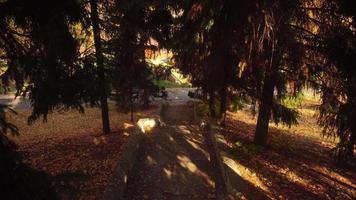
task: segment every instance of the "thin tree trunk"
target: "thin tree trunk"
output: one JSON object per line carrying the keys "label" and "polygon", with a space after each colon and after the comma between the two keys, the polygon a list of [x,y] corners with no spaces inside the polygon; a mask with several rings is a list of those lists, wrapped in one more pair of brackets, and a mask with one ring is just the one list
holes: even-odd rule
{"label": "thin tree trunk", "polygon": [[110,132],[109,112],[108,110],[107,93],[108,89],[105,74],[104,63],[103,58],[101,41],[99,23],[98,11],[97,4],[97,0],[90,0],[91,13],[91,17],[94,36],[94,40],[96,53],[96,60],[98,68],[98,73],[100,81],[100,86],[101,92],[100,96],[101,110],[103,131],[105,134]]}
{"label": "thin tree trunk", "polygon": [[221,124],[219,125],[224,126],[225,126],[226,115],[227,105],[227,89],[225,84],[221,90],[220,95],[220,114],[222,118]]}
{"label": "thin tree trunk", "polygon": [[352,130],[351,135],[349,139],[350,140],[348,144],[347,151],[348,157],[349,155],[352,159],[354,156],[354,150],[356,139],[356,131],[354,130]]}
{"label": "thin tree trunk", "polygon": [[210,90],[209,95],[209,109],[211,117],[215,117],[216,116],[215,107],[215,99],[214,92],[211,92]]}
{"label": "thin tree trunk", "polygon": [[255,133],[254,142],[259,145],[266,145],[268,136],[269,121],[270,121],[272,106],[273,106],[274,86],[274,81],[273,74],[270,74],[266,75],[262,91],[262,95],[260,99],[259,113]]}
{"label": "thin tree trunk", "polygon": [[142,91],[144,92],[143,95],[143,107],[144,109],[148,109],[150,104],[149,95],[147,90],[145,89]]}
{"label": "thin tree trunk", "polygon": [[131,123],[134,123],[134,118],[133,111],[134,113],[133,104],[131,101],[131,106],[130,111],[131,109],[130,113],[131,111]]}
{"label": "thin tree trunk", "polygon": [[131,92],[130,106],[131,119],[130,119],[132,124],[133,122],[134,124],[134,113],[133,115],[134,111],[134,104],[132,96],[132,93]]}

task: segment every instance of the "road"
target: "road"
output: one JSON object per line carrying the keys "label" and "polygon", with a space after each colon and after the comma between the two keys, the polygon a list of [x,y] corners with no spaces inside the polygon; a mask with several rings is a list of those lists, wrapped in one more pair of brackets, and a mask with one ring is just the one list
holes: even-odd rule
{"label": "road", "polygon": [[154,99],[156,100],[152,103],[161,103],[165,101],[169,102],[169,104],[174,105],[182,105],[189,101],[196,101],[196,99],[193,99],[188,96],[188,92],[190,91],[194,92],[195,90],[195,88],[170,88],[166,89],[168,96],[167,100],[159,99]]}
{"label": "road", "polygon": [[[188,101],[194,101],[194,99],[193,99],[188,96],[188,92],[193,90],[194,92],[195,88],[168,88],[170,89],[166,89],[168,93],[168,100],[156,99],[153,102],[153,104],[157,103],[161,103],[163,101],[167,101],[171,104],[177,105],[181,104],[185,104]],[[12,109],[17,110],[22,110],[31,109],[31,102],[27,99],[26,98],[18,97],[15,99],[15,95],[11,94],[7,95],[0,95],[0,104],[4,104],[9,105]]]}
{"label": "road", "polygon": [[0,95],[0,104],[3,104],[11,106],[9,107],[15,110],[24,110],[29,109],[31,108],[31,104],[29,100],[24,98],[20,97],[15,98],[15,95],[10,94],[8,95]]}

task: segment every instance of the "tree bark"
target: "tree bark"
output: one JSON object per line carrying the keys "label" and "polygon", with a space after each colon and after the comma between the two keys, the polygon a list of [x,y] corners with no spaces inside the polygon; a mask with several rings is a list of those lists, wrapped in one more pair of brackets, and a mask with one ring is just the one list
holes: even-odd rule
{"label": "tree bark", "polygon": [[214,92],[210,91],[209,94],[209,109],[211,117],[216,117],[215,106],[215,99]]}
{"label": "tree bark", "polygon": [[144,89],[143,92],[143,107],[144,109],[148,109],[149,107],[150,102],[149,98],[149,94],[147,93],[150,93],[146,90],[148,89]]}
{"label": "tree bark", "polygon": [[97,4],[97,0],[90,0],[91,13],[91,17],[93,30],[94,38],[94,42],[96,53],[96,60],[98,69],[98,73],[100,81],[100,93],[101,91],[100,98],[101,110],[102,120],[102,124],[103,132],[106,134],[110,132],[110,128],[109,115],[107,98],[108,98],[107,94],[108,88],[106,79],[105,75],[104,62],[102,50],[101,40],[100,33],[99,20]]}
{"label": "tree bark", "polygon": [[273,106],[274,86],[275,86],[274,75],[273,73],[266,75],[264,83],[262,90],[262,94],[260,100],[259,112],[258,117],[255,134],[254,140],[255,144],[262,145],[266,145],[268,136],[269,121],[270,121],[272,106]]}
{"label": "tree bark", "polygon": [[222,117],[221,124],[219,125],[224,126],[225,126],[226,117],[227,103],[227,89],[225,84],[221,89],[220,94],[220,116]]}
{"label": "tree bark", "polygon": [[131,115],[130,119],[131,123],[134,123],[134,101],[132,95],[133,97],[132,90],[130,93],[130,98],[131,96],[130,101],[130,115]]}
{"label": "tree bark", "polygon": [[354,150],[356,139],[356,131],[353,129],[350,136],[348,145],[347,150],[348,157],[349,155],[352,159],[354,156]]}

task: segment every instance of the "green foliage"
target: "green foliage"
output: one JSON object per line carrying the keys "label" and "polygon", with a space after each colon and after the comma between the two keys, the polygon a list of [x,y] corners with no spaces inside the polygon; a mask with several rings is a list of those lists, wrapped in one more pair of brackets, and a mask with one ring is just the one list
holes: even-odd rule
{"label": "green foliage", "polygon": [[[228,110],[231,112],[236,112],[244,107],[246,103],[246,99],[243,98],[243,97],[236,95],[233,96],[227,100],[228,106]],[[203,101],[205,102],[198,104],[197,108],[197,112],[198,116],[203,118],[206,117],[210,116],[211,114],[209,110],[209,105],[207,101]],[[215,102],[214,107],[215,111],[219,113],[220,113],[220,107],[219,103],[221,102]]]}
{"label": "green foliage", "polygon": [[8,68],[1,78],[6,85],[13,79],[16,84],[17,94],[21,95],[28,96],[32,104],[33,112],[29,119],[30,123],[42,116],[46,119],[47,114],[59,109],[76,109],[83,112],[83,103],[96,104],[98,99],[98,89],[94,86],[90,86],[88,83],[95,85],[98,81],[97,77],[96,66],[92,64],[91,58],[87,57],[79,59],[79,48],[77,39],[72,35],[71,30],[73,24],[83,21],[85,17],[84,6],[78,1],[65,0],[65,1],[50,2],[41,0],[25,1],[10,0],[0,3],[0,48],[4,51],[7,62]]}
{"label": "green foliage", "polygon": [[155,85],[156,85],[160,88],[178,88],[189,87],[189,84],[185,83],[182,84],[167,80],[158,79],[153,81]]}
{"label": "green foliage", "polygon": [[[198,104],[197,109],[197,115],[202,118],[213,117],[217,117],[215,116],[211,116],[211,114],[208,102],[204,101],[203,103]],[[220,110],[219,102],[215,102],[214,106],[213,104],[213,108],[217,113],[221,113],[220,112],[219,108]]]}
{"label": "green foliage", "polygon": [[297,118],[298,120],[299,115],[297,111],[281,104],[275,103],[272,108],[272,117],[275,124],[277,124],[281,123],[290,127],[293,125],[298,124]]}
{"label": "green foliage", "polygon": [[109,18],[106,25],[115,27],[109,31],[111,37],[107,44],[106,52],[109,56],[109,63],[113,66],[112,75],[113,86],[116,93],[116,99],[119,109],[125,112],[133,109],[133,103],[137,100],[143,103],[144,106],[147,107],[152,96],[159,96],[161,89],[157,83],[161,75],[165,76],[170,69],[169,66],[161,67],[155,67],[146,57],[145,50],[155,51],[157,47],[149,44],[152,37],[157,40],[160,45],[164,45],[166,40],[168,27],[170,20],[170,16],[165,8],[153,2],[136,0],[132,1],[119,1],[112,4],[108,9],[110,11]]}
{"label": "green foliage", "polygon": [[302,92],[299,92],[297,95],[293,96],[288,96],[284,98],[281,100],[282,104],[288,108],[293,109],[299,108],[302,104],[303,103],[304,95]]}
{"label": "green foliage", "polygon": [[252,143],[245,143],[238,141],[237,141],[233,147],[234,148],[230,149],[230,154],[237,156],[241,153],[249,155],[254,155],[258,154],[263,151],[263,147]]}
{"label": "green foliage", "polygon": [[232,97],[229,102],[228,110],[232,112],[237,112],[237,111],[242,109],[243,108],[245,103],[246,103],[245,99],[244,99],[237,95],[236,95]]}
{"label": "green foliage", "polygon": [[196,108],[197,116],[201,118],[206,118],[209,114],[209,108],[208,104],[204,103],[199,103],[201,104],[197,104]]}
{"label": "green foliage", "polygon": [[[317,72],[321,75],[318,81],[322,84],[320,86],[322,103],[319,109],[319,124],[323,126],[325,135],[339,138],[340,142],[335,150],[336,160],[340,163],[346,163],[350,161],[355,161],[356,129],[355,121],[356,117],[356,73],[355,69],[356,63],[356,42],[355,31],[352,27],[356,26],[355,19],[355,13],[349,12],[355,9],[347,7],[355,4],[348,0],[343,0],[338,3],[332,2],[326,6],[330,6],[335,12],[332,18],[332,23],[324,22],[326,26],[322,26],[319,35],[322,40],[323,49],[317,49],[316,52],[326,60],[325,68]],[[346,23],[341,18],[346,16],[350,18],[350,22]]]}
{"label": "green foliage", "polygon": [[289,127],[293,125],[297,125],[298,123],[299,114],[297,110],[296,109],[302,105],[304,96],[302,92],[298,92],[295,96],[287,96],[283,98],[277,102],[274,103],[272,109],[272,119],[274,123],[278,125],[280,123]]}
{"label": "green foliage", "polygon": [[114,98],[120,111],[127,112],[132,111],[132,107],[135,101],[141,102],[143,105],[147,107],[150,101],[149,98],[153,96],[158,96],[160,91],[159,86],[155,85],[154,80],[155,80],[150,70],[146,68],[141,68],[140,73],[132,74],[126,74],[126,77],[118,77],[115,81],[114,90],[115,88],[116,93]]}
{"label": "green foliage", "polygon": [[[240,44],[243,40],[244,34],[243,28],[247,20],[247,16],[246,11],[250,9],[246,5],[246,1],[235,1],[229,0],[219,3],[212,1],[201,1],[197,2],[191,1],[187,1],[181,5],[182,14],[176,18],[175,25],[178,28],[173,29],[173,36],[171,42],[175,61],[177,66],[184,75],[189,75],[193,86],[201,88],[204,93],[209,93],[209,97],[216,98],[214,94],[225,90],[234,83],[238,71],[237,64],[242,53]],[[220,95],[220,98],[226,100],[226,95]],[[224,111],[226,108],[222,108]]]}

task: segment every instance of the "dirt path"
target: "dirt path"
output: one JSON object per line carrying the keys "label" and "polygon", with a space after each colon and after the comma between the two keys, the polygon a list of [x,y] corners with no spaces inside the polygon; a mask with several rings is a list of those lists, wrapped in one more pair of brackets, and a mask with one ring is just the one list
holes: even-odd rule
{"label": "dirt path", "polygon": [[161,200],[165,199],[174,200],[183,199],[181,200],[194,199],[198,200],[215,199],[214,190],[214,182],[212,178],[212,173],[208,159],[208,154],[203,144],[203,139],[195,124],[193,124],[193,111],[191,107],[183,105],[171,106],[163,113],[163,120],[167,125],[158,128],[153,132],[147,141],[143,144],[141,149],[138,163],[134,170],[133,175],[129,180],[128,190],[126,192],[127,199],[140,199]]}

